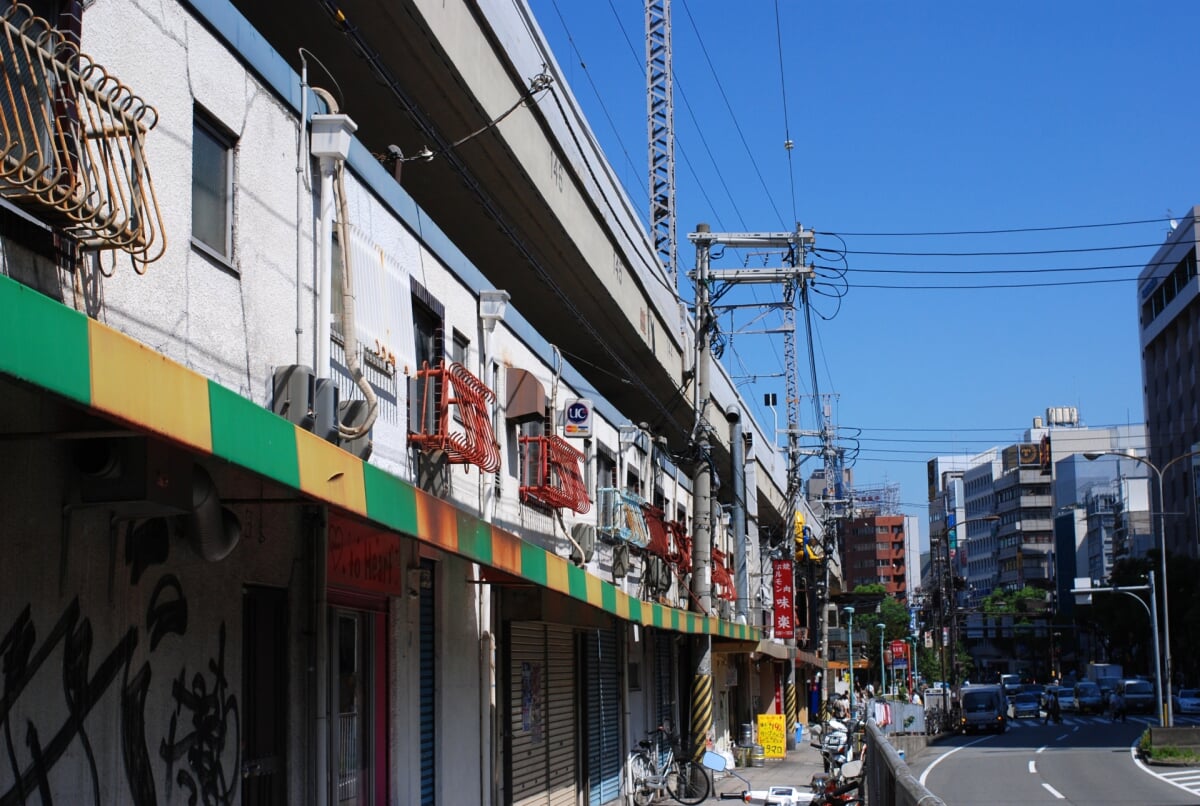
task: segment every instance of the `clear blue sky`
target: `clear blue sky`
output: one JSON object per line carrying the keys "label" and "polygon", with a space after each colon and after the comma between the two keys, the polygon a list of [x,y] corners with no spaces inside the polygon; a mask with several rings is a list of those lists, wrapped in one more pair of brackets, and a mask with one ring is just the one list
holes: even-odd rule
{"label": "clear blue sky", "polygon": [[[898,483],[905,513],[926,516],[925,460],[1013,443],[1048,406],[1076,406],[1088,426],[1143,421],[1135,278],[1166,234],[1168,210],[1178,217],[1200,201],[1199,112],[1193,89],[1200,4],[1056,0],[1052,2],[834,2],[673,0],[677,200],[681,273],[695,264],[686,235],[699,221],[723,231],[789,230],[796,220],[819,232],[817,247],[846,251],[844,265],[831,250],[813,255],[823,279],[815,306],[813,347],[817,392],[836,394],[834,421],[848,437],[858,432],[857,486]],[[647,208],[643,4],[626,0],[531,0],[531,6],[577,99],[635,206]],[[783,337],[734,336],[723,358],[739,382],[759,421],[771,427],[773,414],[760,406],[764,392],[783,395],[782,365]],[[1062,227],[1148,220],[1154,223],[1000,234],[918,236],[914,233]],[[813,393],[805,338],[800,349],[802,394]],[[804,403],[801,426],[815,429],[814,406]],[[1000,252],[1004,255],[935,256],[947,252]],[[840,301],[836,269],[845,269]]]}

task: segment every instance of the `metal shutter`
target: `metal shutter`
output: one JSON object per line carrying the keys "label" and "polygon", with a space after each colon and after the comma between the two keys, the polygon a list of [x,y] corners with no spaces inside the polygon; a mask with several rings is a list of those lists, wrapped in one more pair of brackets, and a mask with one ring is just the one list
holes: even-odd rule
{"label": "metal shutter", "polygon": [[565,627],[536,623],[512,623],[509,631],[510,771],[509,802],[517,806],[575,806],[577,801],[575,656],[572,629]]}
{"label": "metal shutter", "polygon": [[601,806],[617,799],[620,793],[621,756],[620,747],[620,717],[621,709],[619,685],[620,659],[617,652],[616,630],[591,630],[584,636],[586,665],[587,733],[588,737],[587,760],[589,806]]}
{"label": "metal shutter", "polygon": [[[436,688],[434,595],[433,584],[423,585],[420,590],[419,607],[420,717],[420,746],[421,806],[432,806],[436,801]],[[425,559],[421,561],[422,578],[434,579],[434,562]]]}

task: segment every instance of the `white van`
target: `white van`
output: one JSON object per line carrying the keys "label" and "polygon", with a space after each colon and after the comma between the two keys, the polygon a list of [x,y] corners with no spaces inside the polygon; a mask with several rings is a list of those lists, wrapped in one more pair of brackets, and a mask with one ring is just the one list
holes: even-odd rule
{"label": "white van", "polygon": [[961,711],[960,728],[963,733],[986,731],[1002,733],[1007,729],[1007,699],[1001,687],[994,685],[975,685],[962,687],[960,694]]}

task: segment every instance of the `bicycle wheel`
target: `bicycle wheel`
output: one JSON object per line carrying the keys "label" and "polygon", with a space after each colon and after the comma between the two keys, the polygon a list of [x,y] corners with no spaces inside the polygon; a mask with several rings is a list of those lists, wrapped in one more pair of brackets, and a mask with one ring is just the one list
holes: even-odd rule
{"label": "bicycle wheel", "polygon": [[649,756],[641,751],[629,756],[627,778],[630,793],[635,806],[649,806],[654,800],[656,793],[654,788],[650,785],[650,781],[655,775],[654,767]]}
{"label": "bicycle wheel", "polygon": [[674,762],[668,773],[666,781],[667,791],[676,801],[689,806],[703,802],[708,797],[710,790],[710,784],[707,773],[703,766],[691,760],[683,760]]}

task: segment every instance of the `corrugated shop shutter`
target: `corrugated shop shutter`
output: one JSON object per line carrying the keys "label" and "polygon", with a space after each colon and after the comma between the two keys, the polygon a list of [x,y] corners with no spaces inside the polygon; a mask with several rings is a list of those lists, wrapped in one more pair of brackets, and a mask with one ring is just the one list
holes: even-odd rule
{"label": "corrugated shop shutter", "polygon": [[616,631],[610,630],[590,630],[585,636],[587,724],[587,762],[589,794],[588,806],[601,806],[619,798],[621,765],[620,738],[620,718],[621,708],[619,686],[620,659],[617,652]]}
{"label": "corrugated shop shutter", "polygon": [[[436,765],[436,689],[434,595],[433,584],[421,587],[419,600],[420,724],[421,806],[430,806],[435,803]],[[434,579],[434,562],[422,559],[422,578]]]}
{"label": "corrugated shop shutter", "polygon": [[577,801],[575,655],[572,630],[568,627],[535,623],[512,623],[509,633],[510,769],[509,801],[516,806],[575,806]]}

